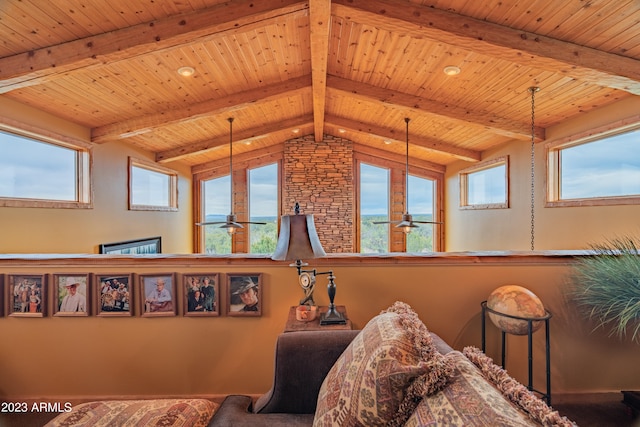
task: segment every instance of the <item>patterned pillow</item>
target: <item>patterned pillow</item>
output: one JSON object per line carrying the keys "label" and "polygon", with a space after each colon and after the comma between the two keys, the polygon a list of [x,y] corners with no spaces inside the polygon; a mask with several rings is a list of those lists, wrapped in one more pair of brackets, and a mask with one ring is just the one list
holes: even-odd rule
{"label": "patterned pillow", "polygon": [[567,418],[561,416],[522,384],[515,380],[501,367],[493,363],[493,360],[487,356],[479,349],[475,347],[470,346],[464,348],[463,352],[466,357],[478,367],[484,377],[489,381],[508,399],[530,415],[528,416],[545,426],[562,427],[571,427],[576,425]]}
{"label": "patterned pillow", "polygon": [[407,304],[396,302],[392,307],[372,319],[354,339],[336,362],[323,382],[319,393],[313,427],[338,425],[342,427],[354,426],[403,425],[423,395],[435,393],[444,386],[452,372],[452,366],[435,348],[430,334],[425,326]]}
{"label": "patterned pillow", "polygon": [[450,384],[436,394],[423,398],[405,425],[407,427],[421,427],[447,425],[452,426],[530,427],[539,425],[518,409],[508,400],[489,382],[482,375],[469,359],[458,351],[448,352],[445,357],[453,362],[455,368]]}
{"label": "patterned pillow", "polygon": [[143,427],[160,426],[185,427],[203,427],[207,425],[219,405],[206,399],[151,399],[147,400],[126,400],[98,401],[85,403],[75,406],[70,412],[61,414],[48,423],[44,427],[104,427],[111,426]]}

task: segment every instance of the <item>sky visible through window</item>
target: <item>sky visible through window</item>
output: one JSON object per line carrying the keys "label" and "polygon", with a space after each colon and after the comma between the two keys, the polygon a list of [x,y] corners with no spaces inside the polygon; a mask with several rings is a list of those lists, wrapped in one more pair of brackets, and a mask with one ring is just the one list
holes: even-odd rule
{"label": "sky visible through window", "polygon": [[14,135],[4,132],[0,132],[0,197],[44,199],[50,200],[73,201],[77,199],[76,167],[77,157],[77,152],[74,150]]}
{"label": "sky visible through window", "polygon": [[360,207],[362,215],[381,215],[388,216],[389,170],[361,163],[360,170]]}
{"label": "sky visible through window", "polygon": [[132,203],[136,205],[157,206],[169,206],[170,181],[170,177],[166,174],[140,167],[132,166],[132,190],[133,196]]}
{"label": "sky visible through window", "polygon": [[470,205],[500,203],[506,203],[506,184],[505,180],[506,166],[503,164],[502,164],[475,172],[469,173],[467,176],[468,187],[467,202]]}
{"label": "sky visible through window", "polygon": [[[249,170],[249,186],[250,190],[249,197],[250,218],[276,217],[278,213],[278,205],[277,198],[278,192],[277,185],[278,179],[277,168],[277,164],[273,164]],[[293,212],[285,212],[288,214]]]}
{"label": "sky visible through window", "polygon": [[640,129],[611,137],[567,148],[561,150],[561,199],[571,199],[595,197],[612,197],[619,196],[640,195]]}

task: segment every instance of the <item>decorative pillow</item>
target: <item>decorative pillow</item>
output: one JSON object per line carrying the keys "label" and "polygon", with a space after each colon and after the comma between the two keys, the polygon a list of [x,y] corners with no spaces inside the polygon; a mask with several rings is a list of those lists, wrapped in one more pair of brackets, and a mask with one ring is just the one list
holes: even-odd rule
{"label": "decorative pillow", "polygon": [[530,418],[507,399],[488,381],[484,378],[476,366],[459,351],[448,352],[445,357],[453,363],[455,367],[451,381],[446,388],[431,396],[425,397],[419,404],[405,425],[406,427],[449,426],[527,427],[539,425]]}
{"label": "decorative pillow", "polygon": [[111,427],[115,426],[138,427],[164,426],[179,427],[206,427],[219,405],[206,399],[150,399],[148,400],[121,400],[89,402],[74,406],[71,412],[60,414],[44,427],[65,427],[69,426],[78,427]]}
{"label": "decorative pillow", "polygon": [[463,349],[464,355],[478,367],[485,378],[489,381],[507,398],[527,413],[533,419],[545,426],[552,426],[571,427],[576,425],[565,417],[560,416],[559,413],[551,408],[542,400],[526,387],[511,377],[504,369],[499,366],[494,364],[492,359],[487,356],[479,349],[475,347],[470,346]]}
{"label": "decorative pillow", "polygon": [[436,392],[445,385],[453,370],[451,365],[443,355],[437,352],[430,334],[415,312],[406,303],[396,302],[392,307],[370,320],[345,350],[325,378],[319,393],[313,426],[354,426],[403,425],[422,397]]}

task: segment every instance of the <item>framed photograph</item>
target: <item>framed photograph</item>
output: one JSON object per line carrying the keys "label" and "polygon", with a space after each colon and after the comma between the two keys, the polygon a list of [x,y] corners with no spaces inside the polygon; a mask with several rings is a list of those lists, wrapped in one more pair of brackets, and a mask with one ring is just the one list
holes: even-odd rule
{"label": "framed photograph", "polygon": [[219,294],[219,273],[201,273],[199,274],[183,274],[182,279],[183,303],[183,312],[184,316],[219,316]]}
{"label": "framed photograph", "polygon": [[229,316],[262,316],[262,274],[250,274],[244,273],[242,274],[227,274],[227,291],[228,299],[227,312]]}
{"label": "framed photograph", "polygon": [[90,312],[90,287],[89,274],[77,273],[79,274],[53,274],[53,284],[52,288],[54,300],[54,316],[75,316],[79,317],[88,316]]}
{"label": "framed photograph", "polygon": [[161,273],[159,274],[147,274],[139,275],[140,304],[142,316],[174,316],[176,313],[176,286],[174,273]]}
{"label": "framed photograph", "polygon": [[132,289],[133,282],[132,279],[132,274],[96,274],[94,277],[94,285],[93,290],[96,296],[96,314],[99,316],[133,316]]}
{"label": "framed photograph", "polygon": [[150,254],[157,254],[161,253],[161,237],[155,237],[151,238],[134,240],[113,243],[99,244],[99,254],[123,254],[127,255]]}
{"label": "framed photograph", "polygon": [[7,299],[8,315],[18,317],[43,317],[46,313],[46,276],[42,274],[11,274],[7,276]]}

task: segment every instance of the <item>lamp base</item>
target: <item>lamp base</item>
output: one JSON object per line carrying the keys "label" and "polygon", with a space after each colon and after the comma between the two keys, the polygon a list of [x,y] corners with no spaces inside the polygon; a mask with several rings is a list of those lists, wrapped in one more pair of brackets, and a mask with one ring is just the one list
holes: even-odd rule
{"label": "lamp base", "polygon": [[334,305],[330,305],[328,311],[321,316],[320,323],[321,326],[326,325],[345,325],[347,322],[343,315],[337,311]]}

